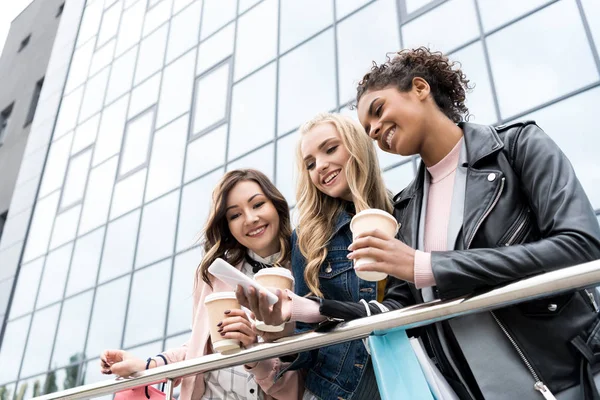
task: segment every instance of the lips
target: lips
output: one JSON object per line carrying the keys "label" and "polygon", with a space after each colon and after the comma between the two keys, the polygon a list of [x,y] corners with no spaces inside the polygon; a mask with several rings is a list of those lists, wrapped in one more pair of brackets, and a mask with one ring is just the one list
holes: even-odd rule
{"label": "lips", "polygon": [[321,184],[327,185],[331,184],[332,181],[340,174],[341,170],[342,169],[338,169],[338,170],[333,171],[324,176],[321,182],[323,183]]}
{"label": "lips", "polygon": [[396,131],[396,127],[394,124],[391,128],[386,131],[382,137],[382,142],[386,144],[387,149],[391,149],[392,141],[394,135]]}
{"label": "lips", "polygon": [[265,232],[268,225],[269,224],[265,224],[248,232],[246,235],[247,236],[252,237],[256,237],[261,235]]}

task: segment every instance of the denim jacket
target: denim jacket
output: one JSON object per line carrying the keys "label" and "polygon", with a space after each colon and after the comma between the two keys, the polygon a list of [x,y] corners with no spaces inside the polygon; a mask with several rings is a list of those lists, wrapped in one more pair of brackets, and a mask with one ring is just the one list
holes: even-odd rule
{"label": "denim jacket", "polygon": [[[352,399],[370,359],[361,340],[355,340],[299,354],[287,369],[305,369],[307,373],[305,387],[321,399]],[[352,261],[345,256],[349,253],[347,248],[352,242],[352,234],[349,227],[351,219],[351,215],[344,211],[339,215],[334,230],[332,238],[327,246],[328,252],[327,258],[321,267],[319,275],[320,287],[325,299],[329,299],[356,303],[363,299],[367,301],[376,300],[376,282],[370,282],[358,279],[354,271]],[[304,280],[304,272],[306,261],[299,250],[297,243],[297,236],[295,230],[292,236],[292,270],[295,280],[295,292],[301,296],[307,295],[310,291]],[[305,332],[314,328],[311,324],[297,323],[296,333]]]}

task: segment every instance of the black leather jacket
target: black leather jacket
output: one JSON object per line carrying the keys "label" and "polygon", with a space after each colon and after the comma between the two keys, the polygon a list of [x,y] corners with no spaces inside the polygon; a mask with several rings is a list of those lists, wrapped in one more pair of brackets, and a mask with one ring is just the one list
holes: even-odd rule
{"label": "black leather jacket", "polygon": [[[463,226],[456,243],[456,251],[432,252],[432,268],[437,284],[435,292],[440,299],[447,299],[483,291],[527,277],[600,258],[600,228],[590,203],[569,161],[555,143],[533,122],[524,122],[495,127],[464,123],[459,126],[463,129],[468,161]],[[596,357],[600,354],[600,327],[597,310],[589,292],[581,291],[521,304],[495,311],[496,315],[521,349],[542,381],[555,393],[580,383],[581,356],[571,343],[575,337],[581,337]],[[400,224],[398,238],[416,249],[426,167],[421,163],[416,179],[394,198],[395,216]],[[419,293],[412,284],[394,279],[389,279],[385,303],[393,309],[423,301]],[[321,313],[334,317],[350,319],[357,317],[361,307],[324,301],[321,307]],[[428,329],[430,351],[445,374],[449,374],[447,363],[439,350],[433,329]],[[468,367],[458,354],[459,368],[469,375]]]}

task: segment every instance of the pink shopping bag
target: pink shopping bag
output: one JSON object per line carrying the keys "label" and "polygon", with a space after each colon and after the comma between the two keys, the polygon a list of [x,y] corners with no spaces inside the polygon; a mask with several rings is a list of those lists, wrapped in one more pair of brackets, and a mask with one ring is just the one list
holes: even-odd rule
{"label": "pink shopping bag", "polygon": [[165,400],[166,394],[152,386],[147,386],[147,392],[149,397],[146,396],[145,387],[136,387],[138,388],[131,389],[116,393],[114,400]]}

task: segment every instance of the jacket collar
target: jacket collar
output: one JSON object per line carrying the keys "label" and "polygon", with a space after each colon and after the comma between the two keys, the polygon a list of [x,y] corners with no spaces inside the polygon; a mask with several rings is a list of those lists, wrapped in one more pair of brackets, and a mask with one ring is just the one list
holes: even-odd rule
{"label": "jacket collar", "polygon": [[[460,122],[459,126],[463,131],[467,156],[467,163],[469,167],[473,167],[482,159],[502,149],[504,145],[494,128],[490,126],[464,122]],[[422,191],[426,167],[421,160],[415,179],[401,192],[394,197],[394,205],[398,204],[410,198],[414,197],[417,192]]]}
{"label": "jacket collar", "polygon": [[352,218],[348,211],[344,210],[340,212],[335,223],[333,232],[332,233],[332,237],[336,235],[344,226],[350,223]]}

